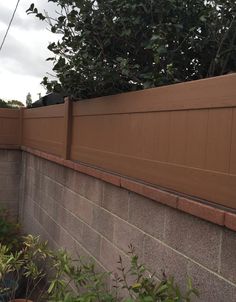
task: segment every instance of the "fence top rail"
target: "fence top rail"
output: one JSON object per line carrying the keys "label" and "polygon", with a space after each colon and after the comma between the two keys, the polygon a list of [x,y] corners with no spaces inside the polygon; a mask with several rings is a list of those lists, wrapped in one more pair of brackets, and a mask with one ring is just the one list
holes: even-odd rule
{"label": "fence top rail", "polygon": [[169,111],[199,109],[216,108],[229,107],[236,107],[236,73],[228,75],[176,84],[172,85],[121,94],[97,98],[89,100],[80,101],[74,104],[73,109],[73,116],[94,115],[119,114],[145,112]]}
{"label": "fence top rail", "polygon": [[19,117],[19,109],[14,109],[4,108],[0,108],[0,118],[14,118],[14,119]]}
{"label": "fence top rail", "polygon": [[58,104],[56,105],[52,105],[43,107],[33,108],[25,110],[24,111],[24,117],[25,119],[40,118],[47,118],[60,117],[64,117],[64,104]]}
{"label": "fence top rail", "polygon": [[[225,108],[236,107],[236,73],[232,74],[182,83],[138,91],[125,93],[80,101],[73,104],[73,116],[102,115],[136,113],[166,111],[191,110],[217,108]],[[57,104],[48,106],[28,109],[23,111],[24,119],[64,117],[65,108],[65,104]],[[19,118],[19,109],[0,108],[0,118]]]}

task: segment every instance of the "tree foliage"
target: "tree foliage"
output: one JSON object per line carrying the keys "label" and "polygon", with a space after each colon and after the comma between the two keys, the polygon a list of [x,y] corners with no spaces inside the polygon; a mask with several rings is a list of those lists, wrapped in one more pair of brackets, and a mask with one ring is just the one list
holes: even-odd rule
{"label": "tree foliage", "polygon": [[1,99],[0,100],[0,108],[9,108],[9,107],[6,101],[5,101]]}
{"label": "tree foliage", "polygon": [[236,70],[236,4],[235,0],[129,0],[47,0],[58,5],[58,15],[55,19],[40,11],[32,4],[27,11],[36,15],[39,19],[47,21],[53,33],[60,33],[62,36],[57,43],[50,43],[48,47],[53,54],[53,58],[47,58],[54,61],[54,70],[60,82],[50,81],[46,76],[42,82],[49,90],[64,91],[79,98],[88,98],[153,87],[168,84],[225,74]]}
{"label": "tree foliage", "polygon": [[20,108],[25,106],[23,103],[17,100],[11,100],[7,102],[7,103],[10,108]]}
{"label": "tree foliage", "polygon": [[32,98],[30,92],[29,92],[26,97],[26,106],[29,107],[32,105]]}
{"label": "tree foliage", "polygon": [[3,101],[5,100],[0,99],[0,108],[17,108],[24,107],[24,104],[21,102],[17,100]]}

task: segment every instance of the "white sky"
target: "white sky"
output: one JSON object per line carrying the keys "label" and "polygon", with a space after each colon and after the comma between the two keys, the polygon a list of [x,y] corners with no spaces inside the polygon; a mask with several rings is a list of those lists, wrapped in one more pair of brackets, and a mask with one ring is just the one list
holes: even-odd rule
{"label": "white sky", "polygon": [[[46,92],[45,90],[40,84],[40,83],[47,72],[52,73],[52,63],[44,60],[53,55],[47,48],[49,42],[56,41],[58,40],[59,36],[51,33],[47,28],[47,24],[43,21],[39,20],[32,15],[27,15],[25,12],[33,1],[34,5],[42,12],[44,8],[51,16],[53,14],[56,8],[53,3],[48,3],[47,0],[21,0],[18,7],[16,14],[9,32],[4,45],[0,54],[0,98],[7,100],[15,99],[24,102],[25,104],[26,96],[30,91],[34,102],[38,99],[38,93],[42,93],[43,96]],[[0,0],[0,43],[1,43],[16,4],[17,0]]]}

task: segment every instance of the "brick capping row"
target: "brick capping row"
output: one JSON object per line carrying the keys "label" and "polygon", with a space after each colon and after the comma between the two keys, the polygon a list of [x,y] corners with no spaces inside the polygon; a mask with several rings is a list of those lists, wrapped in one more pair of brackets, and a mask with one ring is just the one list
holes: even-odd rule
{"label": "brick capping row", "polygon": [[122,176],[103,171],[96,168],[91,167],[84,164],[74,162],[70,160],[66,160],[57,156],[50,154],[34,149],[22,146],[21,145],[21,150],[30,153],[34,155],[56,163],[79,172],[86,174],[104,181],[114,185],[131,191],[156,201],[163,204],[187,213],[218,225],[227,227],[229,229],[236,231],[236,214],[200,202],[183,197],[177,194],[168,192],[127,178]]}

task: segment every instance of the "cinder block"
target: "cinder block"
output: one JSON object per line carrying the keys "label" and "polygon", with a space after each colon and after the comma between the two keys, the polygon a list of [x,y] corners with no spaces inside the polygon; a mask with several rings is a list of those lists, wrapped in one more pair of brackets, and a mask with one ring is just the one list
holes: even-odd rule
{"label": "cinder block", "polygon": [[101,181],[95,178],[83,175],[81,182],[81,195],[85,196],[88,199],[99,205],[101,205],[102,200],[103,196],[103,181]]}
{"label": "cinder block", "polygon": [[41,224],[47,232],[48,232],[55,242],[57,242],[60,237],[60,229],[59,225],[54,222],[46,213],[42,211],[40,215],[42,215],[42,219],[40,219],[40,222]]}
{"label": "cinder block", "polygon": [[60,207],[56,201],[52,198],[47,195],[42,191],[41,198],[37,200],[37,204],[39,204],[47,213],[47,214],[60,223],[59,219],[58,208]]}
{"label": "cinder block", "polygon": [[33,217],[34,217],[34,203],[32,199],[31,200],[30,196],[25,196],[24,200],[22,201],[23,203],[23,213],[22,213],[24,217],[27,213],[28,214]]}
{"label": "cinder block", "polygon": [[2,201],[0,198],[0,210],[2,209],[6,209],[8,213],[10,219],[12,219],[14,217],[18,217],[19,206],[18,205],[18,201],[8,202],[10,201],[6,202],[8,201]]}
{"label": "cinder block", "polygon": [[38,177],[36,181],[37,185],[37,187],[40,187],[38,188],[46,193],[47,183],[47,182],[49,178],[45,175],[40,173],[36,175],[38,176]]}
{"label": "cinder block", "polygon": [[34,169],[31,167],[27,167],[26,170],[26,179],[27,183],[29,183],[31,185],[37,185],[37,187],[39,187],[38,178],[38,171]]}
{"label": "cinder block", "polygon": [[104,183],[104,194],[102,203],[102,207],[106,208],[109,211],[124,219],[124,220],[128,220],[128,207],[129,195],[129,191],[126,190],[107,183]]}
{"label": "cinder block", "polygon": [[20,183],[20,175],[9,175],[6,177],[4,177],[4,181],[0,175],[0,184],[1,188],[15,189],[19,189]]}
{"label": "cinder block", "polygon": [[27,159],[27,165],[28,165],[32,168],[36,170],[37,168],[38,170],[38,157],[36,157],[36,156],[32,154],[28,154]]}
{"label": "cinder block", "polygon": [[[20,221],[22,228],[23,233],[26,234],[40,235],[41,236],[42,234],[40,225],[37,220],[36,220],[31,216],[26,213],[25,212],[24,219],[21,221]],[[43,236],[42,237],[43,239]]]}
{"label": "cinder block", "polygon": [[35,156],[29,153],[26,153],[26,165],[31,167],[34,168],[35,167],[34,162],[34,160]]}
{"label": "cinder block", "polygon": [[220,274],[224,276],[227,279],[235,283],[236,286],[236,232],[231,231],[226,229],[223,229],[223,233],[221,251],[221,261]]}
{"label": "cinder block", "polygon": [[24,185],[24,196],[31,196],[31,191],[32,185],[31,187],[27,181],[26,181]]}
{"label": "cinder block", "polygon": [[18,201],[18,196],[19,192],[18,188],[9,190],[10,189],[2,189],[1,187],[0,192],[0,200],[5,202],[9,202]]}
{"label": "cinder block", "polygon": [[15,176],[13,175],[11,176],[1,175],[1,170],[0,172],[0,189],[7,188],[8,186],[8,178],[11,177],[15,179]]}
{"label": "cinder block", "polygon": [[67,212],[66,210],[55,201],[52,199],[53,200],[51,208],[55,210],[52,216],[59,225],[65,228],[66,228],[67,222],[69,218],[66,214]]}
{"label": "cinder block", "polygon": [[46,191],[47,195],[48,195],[58,202],[58,203],[62,202],[62,201],[64,197],[64,189],[62,185],[58,183],[47,177],[45,180],[46,186]]}
{"label": "cinder block", "polygon": [[103,182],[93,177],[74,171],[70,170],[72,169],[66,169],[68,170],[66,174],[66,186],[72,190],[80,195],[81,195],[97,204],[101,204],[102,199],[103,195]]}
{"label": "cinder block", "polygon": [[20,163],[10,162],[0,162],[0,174],[3,175],[13,175],[20,174]]}
{"label": "cinder block", "polygon": [[2,150],[1,148],[0,153],[0,162],[6,162],[8,157],[8,150]]}
{"label": "cinder block", "polygon": [[60,183],[61,184],[65,185],[66,177],[66,169],[65,167],[55,163],[51,162],[47,160],[43,160],[43,164],[42,162],[43,168],[43,174],[56,181]]}
{"label": "cinder block", "polygon": [[140,257],[141,261],[143,257],[143,249],[144,233],[143,233],[131,225],[118,218],[114,218],[114,230],[113,241],[115,244],[117,246],[126,253],[129,252],[129,245],[132,244],[135,249],[136,254]]}
{"label": "cinder block", "polygon": [[105,237],[112,241],[113,236],[114,222],[114,216],[108,212],[97,206],[95,206],[93,212],[93,222],[92,224],[93,228]]}
{"label": "cinder block", "polygon": [[8,150],[7,155],[7,160],[10,162],[21,162],[21,151],[15,150]]}
{"label": "cinder block", "polygon": [[34,201],[39,203],[40,205],[42,201],[42,200],[43,196],[42,198],[43,191],[44,193],[43,187],[41,191],[40,186],[35,185],[31,185],[33,186],[29,186],[31,187],[32,197]]}
{"label": "cinder block", "polygon": [[74,170],[70,169],[66,169],[65,174],[65,186],[71,190],[75,192],[74,188],[75,186],[75,176],[76,178],[75,174],[78,173]]}
{"label": "cinder block", "polygon": [[[130,258],[122,253],[121,252],[120,250],[115,247],[108,241],[104,239],[102,239],[101,252],[100,262],[102,263],[106,270],[112,273],[111,277],[108,283],[108,285],[113,291],[112,285],[114,285],[114,276],[123,278],[122,277],[121,265],[119,262],[118,264],[119,258],[120,256],[122,260],[122,265],[124,269],[128,283],[128,284],[132,286],[134,277],[127,273],[130,268]],[[119,291],[119,299],[117,300],[123,300],[123,298],[126,298],[130,296],[125,288],[120,288]]]}
{"label": "cinder block", "polygon": [[66,188],[65,189],[64,198],[62,202],[63,206],[70,211],[75,215],[80,218],[87,223],[91,225],[93,220],[93,204],[87,199],[81,196]]}
{"label": "cinder block", "polygon": [[68,233],[72,235],[72,237],[76,239],[77,241],[82,242],[84,238],[83,235],[83,230],[84,224],[79,220],[61,207],[60,208],[64,215],[64,223],[59,224],[68,231]]}
{"label": "cinder block", "polygon": [[41,157],[35,156],[33,154],[33,166],[32,166],[35,170],[42,171],[43,169],[43,159],[39,158]]}
{"label": "cinder block", "polygon": [[100,251],[101,238],[98,233],[93,230],[93,229],[86,225],[84,225],[83,230],[83,235],[81,244],[84,246],[86,250],[90,252],[95,258],[99,259]]}
{"label": "cinder block", "polygon": [[221,227],[218,226],[200,219],[193,216],[174,209],[168,208],[166,216],[165,242],[172,247],[177,250],[198,262],[210,269],[217,271],[218,267],[219,259],[220,243]]}
{"label": "cinder block", "polygon": [[101,246],[100,261],[106,269],[110,272],[118,272],[117,268],[119,267],[118,263],[119,259],[119,256],[122,256],[122,258],[126,267],[129,262],[129,258],[123,255],[112,243],[107,240],[103,238],[102,237]]}
{"label": "cinder block", "polygon": [[75,245],[75,241],[73,237],[65,230],[62,227],[60,231],[60,236],[57,243],[58,243],[58,245],[65,249],[69,252],[72,253],[74,249]]}
{"label": "cinder block", "polygon": [[[36,220],[40,223],[42,224],[43,220],[43,212],[40,207],[36,203],[32,202],[32,206],[31,206],[27,212],[27,214],[32,216]],[[28,199],[29,202],[31,202],[31,201],[32,200]],[[33,210],[33,214],[32,212]]]}
{"label": "cinder block", "polygon": [[146,198],[134,193],[131,193],[129,205],[129,221],[141,229],[150,234],[156,238],[162,239],[164,232],[164,226],[166,206],[159,204],[152,200]]}
{"label": "cinder block", "polygon": [[144,263],[151,272],[155,272],[158,279],[162,279],[164,273],[168,277],[174,277],[175,282],[177,282],[180,286],[180,288],[184,290],[186,285],[188,276],[187,271],[187,266],[188,262],[186,258],[180,254],[176,252],[161,242],[152,238],[146,235],[144,243]]}
{"label": "cinder block", "polygon": [[42,173],[44,168],[43,164],[45,160],[46,159],[44,159],[40,157],[36,157],[37,159],[37,170],[41,173]]}
{"label": "cinder block", "polygon": [[49,176],[48,177],[53,179],[55,176],[56,172],[56,168],[57,164],[47,160],[44,160],[42,166],[43,164],[43,173],[45,176]]}
{"label": "cinder block", "polygon": [[236,287],[229,283],[225,280],[221,278],[200,266],[194,263],[189,263],[188,269],[189,275],[193,282],[193,287],[199,290],[200,298],[194,301],[201,302],[236,302]]}

